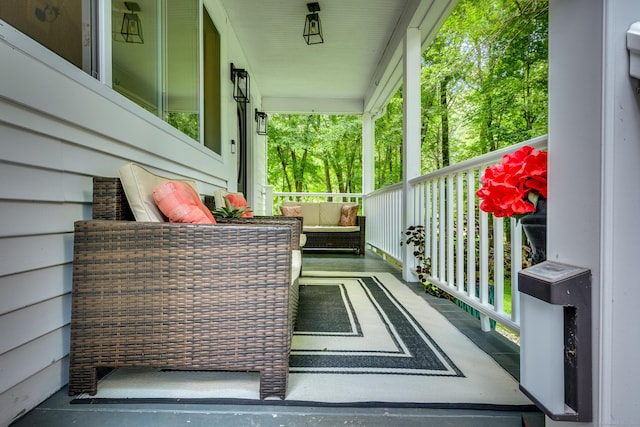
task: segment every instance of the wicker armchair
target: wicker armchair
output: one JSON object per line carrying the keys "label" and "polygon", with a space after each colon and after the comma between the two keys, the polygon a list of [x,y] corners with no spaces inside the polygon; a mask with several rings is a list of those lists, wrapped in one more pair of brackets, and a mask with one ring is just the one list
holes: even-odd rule
{"label": "wicker armchair", "polygon": [[136,367],[190,370],[259,371],[260,375],[260,399],[273,395],[284,399],[287,385],[289,355],[298,297],[297,280],[291,281],[292,250],[299,231],[293,223],[253,224],[222,224],[218,225],[134,222],[118,178],[94,178],[94,220],[75,222],[69,393],[73,395],[84,392],[95,394],[97,390],[97,368]]}

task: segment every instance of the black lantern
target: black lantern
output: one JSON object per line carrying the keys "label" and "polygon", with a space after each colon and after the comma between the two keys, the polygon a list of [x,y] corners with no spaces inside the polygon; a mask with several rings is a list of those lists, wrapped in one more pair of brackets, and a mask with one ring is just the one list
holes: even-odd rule
{"label": "black lantern", "polygon": [[124,13],[121,29],[121,33],[127,43],[135,43],[144,44],[140,18],[135,12],[140,12],[140,6],[135,2],[125,2],[125,5],[129,11]]}
{"label": "black lantern", "polygon": [[257,135],[267,135],[268,123],[268,117],[266,113],[258,111],[259,110],[255,109],[256,131]]}
{"label": "black lantern", "polygon": [[247,103],[249,100],[249,77],[248,72],[244,69],[235,68],[233,63],[231,63],[231,79],[234,85],[233,94],[234,99],[238,102]]}
{"label": "black lantern", "polygon": [[316,2],[312,3],[307,3],[307,8],[310,13],[306,15],[303,36],[307,44],[307,45],[318,44],[325,42],[324,41],[322,33],[321,24],[318,12],[320,11],[319,3]]}

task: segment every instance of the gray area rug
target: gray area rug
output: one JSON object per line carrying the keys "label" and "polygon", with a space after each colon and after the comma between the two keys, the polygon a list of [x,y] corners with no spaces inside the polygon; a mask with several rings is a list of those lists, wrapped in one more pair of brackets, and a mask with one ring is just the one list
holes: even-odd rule
{"label": "gray area rug", "polygon": [[489,356],[483,352],[423,299],[389,273],[358,273],[333,275],[322,272],[306,272],[301,279],[299,317],[292,343],[289,382],[285,401],[274,399],[259,400],[259,377],[258,373],[163,371],[144,369],[116,369],[99,382],[97,396],[79,395],[72,403],[168,402],[201,403],[229,403],[352,406],[414,406],[524,410],[535,409],[518,388],[518,383]]}

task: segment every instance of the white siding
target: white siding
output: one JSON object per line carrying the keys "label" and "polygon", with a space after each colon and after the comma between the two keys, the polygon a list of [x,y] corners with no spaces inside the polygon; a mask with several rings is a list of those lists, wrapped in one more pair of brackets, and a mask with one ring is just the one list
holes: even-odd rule
{"label": "white siding", "polygon": [[[92,176],[117,176],[117,169],[126,162],[136,162],[159,174],[196,179],[201,194],[210,194],[217,188],[235,188],[236,160],[228,148],[228,140],[236,138],[236,106],[230,94],[231,88],[228,77],[228,62],[246,63],[232,31],[224,26],[225,19],[218,17],[216,21],[222,40],[223,108],[230,111],[223,113],[223,143],[221,155],[214,154],[108,88],[18,33],[0,25],[0,171],[0,291],[0,426],[6,425],[66,385],[68,378],[69,333],[74,221],[91,218]],[[265,162],[262,148],[258,150],[255,162]],[[258,175],[256,188],[261,188],[265,181]],[[215,5],[212,14],[222,10]],[[253,95],[260,100],[258,90]]]}

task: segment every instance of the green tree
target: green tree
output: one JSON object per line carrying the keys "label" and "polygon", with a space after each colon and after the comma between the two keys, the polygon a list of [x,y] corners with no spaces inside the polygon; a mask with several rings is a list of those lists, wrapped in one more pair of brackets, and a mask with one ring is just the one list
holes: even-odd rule
{"label": "green tree", "polygon": [[297,192],[335,192],[361,192],[361,146],[362,122],[360,116],[300,115],[275,115],[271,117],[268,136],[268,178],[270,183],[276,187],[276,191]]}
{"label": "green tree", "polygon": [[[421,78],[421,171],[425,173],[547,133],[548,0],[461,0],[424,54]],[[361,116],[304,116],[273,115],[269,131],[269,182],[281,191],[359,192],[361,177]],[[386,106],[386,111],[375,121],[375,187],[380,188],[402,180],[403,99],[400,88]]]}
{"label": "green tree", "polygon": [[403,125],[402,102],[402,89],[399,89],[392,99],[387,104],[385,112],[375,123],[375,188],[381,188],[401,181],[402,177],[402,141],[403,137],[402,130]]}

